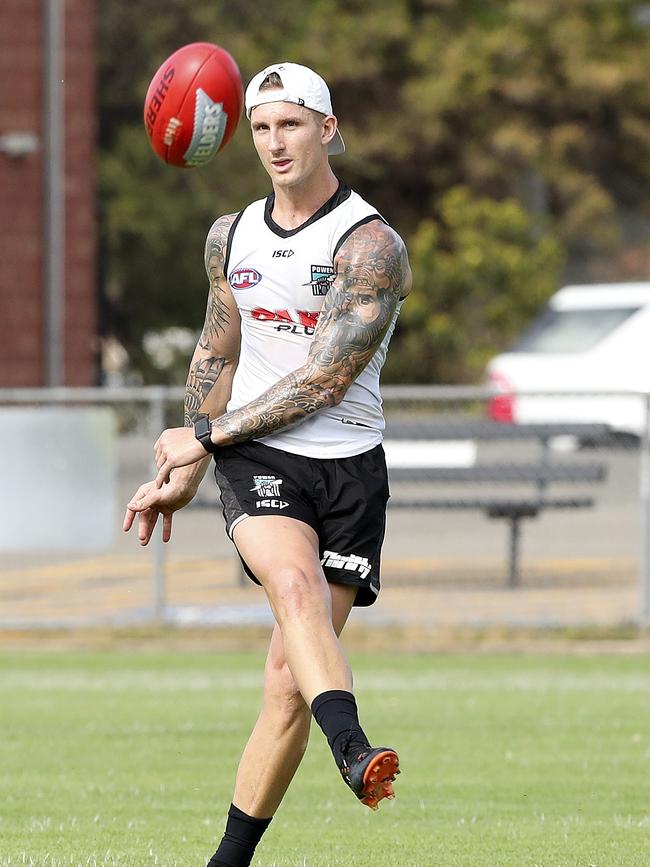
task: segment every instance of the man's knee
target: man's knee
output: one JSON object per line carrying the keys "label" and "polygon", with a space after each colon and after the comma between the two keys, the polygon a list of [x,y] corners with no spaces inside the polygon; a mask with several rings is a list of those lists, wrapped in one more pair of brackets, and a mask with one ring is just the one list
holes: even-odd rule
{"label": "man's knee", "polygon": [[272,575],[267,589],[276,614],[280,620],[293,617],[299,617],[307,611],[313,611],[319,609],[327,610],[328,602],[327,584],[323,575],[314,569],[306,569],[292,565],[279,568]]}

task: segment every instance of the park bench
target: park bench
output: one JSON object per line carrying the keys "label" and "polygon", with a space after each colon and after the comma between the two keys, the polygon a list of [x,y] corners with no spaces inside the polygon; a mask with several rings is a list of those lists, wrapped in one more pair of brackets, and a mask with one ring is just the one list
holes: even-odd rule
{"label": "park bench", "polygon": [[[389,420],[386,427],[384,445],[386,450],[391,488],[390,509],[461,510],[481,510],[489,519],[504,519],[509,525],[507,586],[514,589],[520,582],[521,521],[536,517],[546,509],[578,509],[592,507],[596,504],[592,495],[550,496],[547,489],[553,484],[594,484],[605,480],[607,469],[605,463],[556,459],[550,444],[556,437],[572,437],[590,444],[607,444],[610,434],[606,424],[509,424],[478,420],[443,421],[424,417],[412,422]],[[435,448],[441,444],[535,440],[539,446],[535,462],[473,463],[473,450],[460,449],[462,464],[439,465]],[[472,485],[490,485],[490,494],[442,496],[440,492],[442,486],[465,486]],[[525,495],[495,494],[497,485],[529,485]],[[215,508],[213,496],[200,495],[190,504],[190,508]],[[392,459],[393,447],[397,443],[405,447],[409,460]],[[433,454],[428,460],[427,451]]]}
{"label": "park bench", "polygon": [[[595,506],[593,496],[551,496],[548,489],[551,484],[592,484],[604,481],[607,467],[601,462],[568,460],[566,456],[556,457],[551,446],[553,439],[560,437],[570,437],[592,444],[606,444],[609,434],[607,426],[598,424],[504,424],[479,420],[445,421],[423,419],[415,422],[389,421],[385,435],[385,443],[391,488],[390,509],[465,510],[481,510],[489,519],[503,519],[509,523],[507,587],[518,587],[520,576],[521,521],[536,517],[546,509],[579,509]],[[474,463],[470,465],[446,466],[436,465],[435,446],[443,443],[470,441],[484,443],[505,440],[536,440],[539,446],[535,462]],[[489,492],[478,496],[442,496],[441,489],[444,485],[489,485]],[[496,485],[529,486],[524,495],[499,494],[494,490]],[[406,448],[407,461],[391,457],[396,443]],[[433,447],[431,460],[418,459],[417,455],[427,454],[421,447],[427,443]],[[409,446],[417,457],[409,455]]]}

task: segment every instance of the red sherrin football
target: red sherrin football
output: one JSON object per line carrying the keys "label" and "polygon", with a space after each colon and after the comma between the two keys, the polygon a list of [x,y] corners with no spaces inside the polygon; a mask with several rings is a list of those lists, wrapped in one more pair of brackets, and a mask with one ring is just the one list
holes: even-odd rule
{"label": "red sherrin football", "polygon": [[229,53],[214,43],[196,42],[181,47],[162,64],[154,76],[148,89],[144,107],[144,123],[152,147],[157,155],[168,164],[188,168],[204,165],[227,144],[236,129],[243,106],[243,87],[238,67]]}

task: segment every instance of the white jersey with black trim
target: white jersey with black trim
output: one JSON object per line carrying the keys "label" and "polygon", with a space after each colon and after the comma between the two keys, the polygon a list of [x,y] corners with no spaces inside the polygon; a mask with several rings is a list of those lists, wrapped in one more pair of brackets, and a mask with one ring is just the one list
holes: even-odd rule
{"label": "white jersey with black trim", "polygon": [[[341,245],[354,230],[365,223],[384,218],[348,186],[340,184],[335,194],[305,223],[293,230],[284,230],[272,218],[273,196],[254,202],[238,215],[230,230],[226,251],[225,273],[241,315],[241,351],[227,410],[235,410],[253,400],[284,377],[305,363],[323,302],[335,275],[335,259]],[[367,366],[352,384],[339,405],[322,409],[296,425],[259,439],[266,445],[309,457],[336,458],[360,454],[381,442],[384,423],[379,385],[380,372],[399,311],[400,303],[386,335]]]}

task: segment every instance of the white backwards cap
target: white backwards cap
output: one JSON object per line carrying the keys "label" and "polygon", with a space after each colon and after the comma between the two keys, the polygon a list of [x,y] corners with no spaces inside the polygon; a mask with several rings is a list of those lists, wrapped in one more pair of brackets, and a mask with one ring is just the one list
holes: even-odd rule
{"label": "white backwards cap", "polygon": [[[246,114],[249,119],[254,108],[260,105],[279,101],[297,104],[326,115],[333,115],[330,92],[326,83],[322,77],[308,67],[288,62],[282,62],[267,67],[253,77],[246,90],[245,99]],[[346,150],[343,139],[338,129],[328,146],[328,154],[333,155],[342,154]],[[259,88],[263,82],[271,73],[276,73],[282,81],[282,89],[266,89],[260,92]]]}

